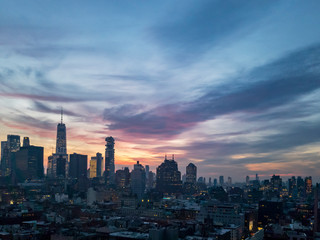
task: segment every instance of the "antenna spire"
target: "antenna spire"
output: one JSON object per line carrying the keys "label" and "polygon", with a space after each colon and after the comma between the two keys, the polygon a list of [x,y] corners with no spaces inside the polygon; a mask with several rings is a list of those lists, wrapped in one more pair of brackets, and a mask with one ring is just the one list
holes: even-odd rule
{"label": "antenna spire", "polygon": [[63,122],[63,107],[61,107],[61,125]]}

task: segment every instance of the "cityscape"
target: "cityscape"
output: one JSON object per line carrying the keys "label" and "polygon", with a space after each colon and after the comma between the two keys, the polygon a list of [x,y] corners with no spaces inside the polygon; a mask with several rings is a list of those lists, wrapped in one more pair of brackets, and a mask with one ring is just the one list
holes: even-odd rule
{"label": "cityscape", "polygon": [[0,239],[19,240],[163,240],[320,240],[319,183],[320,179],[320,0],[314,0],[185,0],[181,1],[163,0],[54,0],[0,0]]}
{"label": "cityscape", "polygon": [[285,181],[278,175],[273,175],[270,179],[260,180],[258,174],[253,179],[246,175],[244,182],[234,183],[229,175],[225,182],[223,175],[213,179],[198,176],[197,167],[193,162],[186,166],[185,174],[181,175],[174,155],[170,156],[165,155],[162,163],[152,172],[149,165],[143,166],[138,160],[131,171],[127,167],[115,170],[116,160],[116,140],[111,136],[105,137],[105,153],[97,153],[88,161],[88,156],[76,153],[67,154],[67,128],[63,120],[63,113],[61,109],[61,122],[57,124],[56,139],[56,151],[48,157],[48,166],[44,169],[44,147],[34,146],[28,136],[22,138],[18,135],[7,135],[7,141],[1,141],[1,198],[0,239],[156,239],[219,239],[223,240],[258,239],[316,239],[320,236],[318,184],[314,185],[311,176],[293,176]]}

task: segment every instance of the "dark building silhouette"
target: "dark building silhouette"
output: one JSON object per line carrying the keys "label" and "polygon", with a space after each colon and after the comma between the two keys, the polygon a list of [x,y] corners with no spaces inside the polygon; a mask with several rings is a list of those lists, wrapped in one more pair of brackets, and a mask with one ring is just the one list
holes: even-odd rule
{"label": "dark building silhouette", "polygon": [[30,146],[30,142],[29,137],[24,137],[23,140],[23,147],[27,147]]}
{"label": "dark building silhouette", "polygon": [[87,155],[80,155],[82,154],[72,153],[74,154],[70,154],[70,158],[69,173],[69,177],[72,178],[76,178],[78,179],[82,177],[86,177],[87,175]]}
{"label": "dark building silhouette", "polygon": [[7,141],[1,143],[1,154],[2,160],[1,158],[2,171],[2,175],[5,176],[9,176],[10,174],[15,172],[16,165],[15,162],[15,152],[19,151],[20,147],[20,136],[16,135],[7,135]]}
{"label": "dark building silhouette", "polygon": [[132,193],[137,195],[138,199],[141,199],[144,193],[146,185],[146,174],[145,169],[137,160],[137,162],[134,166],[134,168],[131,173],[131,184],[130,182]]}
{"label": "dark building silhouette", "polygon": [[63,122],[63,112],[61,112],[61,124],[60,122],[57,126],[57,130],[56,147],[56,154],[67,154],[67,149],[66,142],[67,144],[66,133],[66,127],[64,123]]}
{"label": "dark building silhouette", "polygon": [[157,172],[156,187],[159,192],[166,194],[174,194],[181,193],[182,186],[181,175],[180,171],[178,171],[178,167],[177,162],[173,160],[175,159],[168,160],[166,157],[164,161],[157,169]]}
{"label": "dark building silhouette", "polygon": [[271,223],[279,223],[279,221],[283,215],[283,202],[280,200],[262,200],[259,202],[258,217],[258,225],[259,227],[263,227],[268,224]]}
{"label": "dark building silhouette", "polygon": [[115,151],[114,147],[115,143],[114,139],[112,136],[105,138],[106,143],[105,156],[105,179],[106,185],[110,186],[110,185],[114,184],[115,178]]}
{"label": "dark building silhouette", "polygon": [[63,113],[61,110],[61,121],[57,126],[56,150],[57,151],[53,155],[48,157],[48,173],[47,171],[48,176],[52,178],[61,177],[67,177],[67,172],[68,156],[67,152],[66,131],[66,126],[63,122]]}
{"label": "dark building silhouette", "polygon": [[223,186],[224,184],[224,176],[220,176],[219,178],[219,182],[220,186]]}
{"label": "dark building silhouette", "polygon": [[19,151],[15,152],[16,168],[16,174],[17,178],[19,181],[23,181],[27,179],[42,179],[44,175],[43,160],[43,151],[44,151],[43,147],[33,146],[28,146],[26,147],[21,147]]}
{"label": "dark building silhouette", "polygon": [[196,183],[197,175],[197,168],[193,163],[189,163],[189,164],[186,168],[186,183],[196,184],[194,183]]}
{"label": "dark building silhouette", "polygon": [[55,162],[56,160],[56,177],[60,177],[64,178],[66,177],[66,173],[67,157],[64,155],[56,155]]}
{"label": "dark building silhouette", "polygon": [[120,169],[116,171],[115,176],[115,182],[117,187],[122,188],[129,186],[130,180],[130,175],[129,168],[127,167],[123,168],[125,169]]}

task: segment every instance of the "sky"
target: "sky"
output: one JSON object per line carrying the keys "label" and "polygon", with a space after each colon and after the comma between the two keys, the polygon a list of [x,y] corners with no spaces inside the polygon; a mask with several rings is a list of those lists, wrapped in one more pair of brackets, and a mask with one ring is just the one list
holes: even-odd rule
{"label": "sky", "polygon": [[192,161],[198,168],[198,176],[217,178],[221,175],[232,177],[234,181],[244,181],[246,175],[253,176],[257,173],[262,178],[268,178],[274,174],[284,176],[312,176],[315,181],[320,181],[320,16],[320,1],[228,0],[141,1],[137,0],[83,1],[1,0],[0,8],[0,140],[5,142],[7,133],[30,137],[31,144],[45,147],[45,166],[48,157],[55,149],[56,127],[60,120],[60,108],[64,111],[64,122],[67,128],[67,146],[69,154],[76,152],[91,157],[97,152],[104,153],[105,137],[114,136],[116,143],[116,169],[133,165],[136,161],[149,166],[153,171],[163,162],[165,154],[174,156],[183,175],[186,167]]}

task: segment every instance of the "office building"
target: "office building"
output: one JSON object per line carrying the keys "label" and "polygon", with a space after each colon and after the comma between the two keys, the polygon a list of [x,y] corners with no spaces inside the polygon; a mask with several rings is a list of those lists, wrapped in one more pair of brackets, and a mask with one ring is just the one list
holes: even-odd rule
{"label": "office building", "polygon": [[16,169],[16,174],[17,178],[19,181],[23,181],[27,179],[42,179],[44,175],[43,160],[43,151],[44,151],[43,147],[33,146],[27,146],[25,147],[21,147],[16,153],[15,151]]}
{"label": "office building", "polygon": [[63,122],[63,113],[61,110],[61,121],[57,126],[56,148],[56,152],[50,156],[48,158],[48,170],[47,172],[49,177],[53,178],[60,177],[64,178],[67,177],[68,171],[68,161],[66,133],[66,126]]}
{"label": "office building", "polygon": [[128,187],[130,182],[130,175],[129,168],[127,167],[123,168],[125,169],[120,169],[116,171],[115,176],[115,183],[118,188],[121,188]]}
{"label": "office building", "polygon": [[224,176],[220,176],[219,178],[219,182],[220,186],[223,186],[224,184]]}
{"label": "office building", "polygon": [[174,194],[181,193],[182,187],[181,174],[179,170],[178,172],[178,167],[177,163],[173,158],[169,161],[166,156],[164,161],[161,165],[157,167],[156,182],[156,187],[159,192],[166,194]]}
{"label": "office building", "polygon": [[101,177],[102,170],[102,166],[103,158],[101,153],[96,153],[96,156],[92,157],[91,156],[90,165],[90,178],[99,177]]}
{"label": "office building", "polygon": [[189,164],[186,168],[186,183],[196,184],[194,183],[196,183],[197,175],[197,168],[193,163],[189,163]]}
{"label": "office building", "polygon": [[134,168],[131,172],[131,187],[132,193],[137,195],[138,199],[141,199],[144,193],[146,184],[146,173],[144,167],[137,161],[137,162],[134,166]]}
{"label": "office building", "polygon": [[24,137],[23,140],[23,147],[27,147],[30,146],[30,142],[29,137]]}
{"label": "office building", "polygon": [[78,178],[76,179],[82,178],[86,178],[87,176],[87,155],[83,155],[75,153],[71,154],[70,155],[69,174],[69,177],[72,178]]}
{"label": "office building", "polygon": [[114,139],[112,136],[105,138],[106,143],[105,156],[105,181],[107,186],[114,184],[115,178],[115,151],[114,147],[115,143]]}

